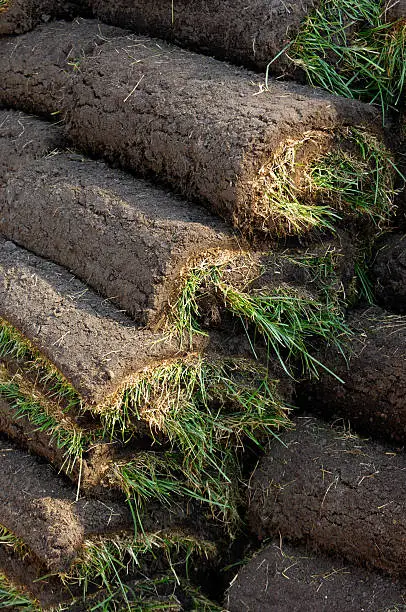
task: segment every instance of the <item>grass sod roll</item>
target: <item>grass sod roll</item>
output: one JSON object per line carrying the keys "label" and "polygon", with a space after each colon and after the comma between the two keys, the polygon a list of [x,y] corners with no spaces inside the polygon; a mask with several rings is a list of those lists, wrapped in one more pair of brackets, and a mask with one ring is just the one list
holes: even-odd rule
{"label": "grass sod roll", "polygon": [[[144,37],[103,38],[103,44],[79,55],[73,66],[65,51],[69,46],[69,26],[51,24],[19,38],[19,54],[14,53],[10,41],[5,41],[0,68],[7,87],[2,100],[11,105],[25,104],[32,111],[50,112],[49,78],[50,64],[48,46],[53,48],[52,66],[59,64],[59,109],[63,109],[68,122],[67,130],[74,143],[88,152],[103,156],[111,162],[146,176],[155,175],[187,197],[194,198],[248,234],[259,233],[280,236],[305,233],[316,227],[332,229],[340,214],[372,218],[378,225],[388,217],[393,205],[393,169],[391,159],[380,138],[380,114],[371,107],[298,86],[269,81],[267,87],[252,73]],[[85,40],[95,30],[91,22],[81,21],[70,26],[73,39]],[[32,74],[33,66],[41,97],[27,90],[25,75]],[[48,110],[44,110],[43,99],[48,103]],[[34,44],[36,51],[34,58],[31,50]]]}
{"label": "grass sod roll", "polygon": [[330,375],[322,373],[316,384],[305,382],[300,392],[300,402],[305,406],[312,406],[317,412],[346,419],[357,429],[375,437],[384,437],[404,444],[406,437],[406,415],[404,401],[406,386],[405,374],[406,352],[406,317],[392,315],[376,306],[352,312],[347,322],[354,333],[348,344],[347,363],[335,349],[329,349],[319,358],[345,382],[340,383]]}
{"label": "grass sod roll", "polygon": [[[1,218],[0,227],[2,234],[34,252],[63,265],[122,308],[138,322],[152,327],[161,320],[186,271],[197,261],[210,258],[210,254],[240,248],[242,244],[223,223],[198,206],[193,207],[188,203],[143,181],[138,181],[120,171],[111,170],[102,163],[80,160],[78,156],[60,153],[42,161],[38,161],[11,176],[7,182],[0,203]],[[0,140],[0,145],[6,157],[10,143]]]}
{"label": "grass sod roll", "polygon": [[[49,23],[45,26],[40,26],[34,31],[14,37],[6,37],[0,40],[0,70],[4,79],[0,93],[0,103],[6,107],[13,107],[29,113],[47,115],[57,119],[63,118],[63,111],[68,103],[66,86],[71,74],[78,68],[78,62],[84,55],[92,54],[93,50],[113,37],[122,35],[122,30],[91,21],[78,18],[71,23],[62,21]],[[47,65],[44,72],[43,57],[47,56]]]}
{"label": "grass sod roll", "polygon": [[117,533],[124,530],[131,531],[133,525],[132,517],[125,503],[110,502],[109,507],[96,499],[90,500],[83,499],[76,501],[76,488],[68,485],[47,465],[39,462],[25,452],[19,450],[8,441],[1,441],[2,480],[0,506],[1,524],[23,541],[44,566],[53,571],[66,571],[75,557],[85,538],[104,533]]}
{"label": "grass sod roll", "polygon": [[80,14],[82,14],[87,11],[82,2],[75,0],[71,0],[59,2],[55,0],[0,0],[0,35],[20,34],[33,29],[39,24],[43,22],[48,22],[50,18],[57,19],[71,19]]}
{"label": "grass sod roll", "polygon": [[278,543],[274,542],[267,545],[252,558],[239,572],[226,593],[225,608],[230,612],[240,612],[243,608],[255,612],[295,612],[315,610],[322,612],[345,610],[349,612],[357,612],[364,610],[375,612],[403,610],[406,593],[406,587],[374,572],[369,572],[342,559],[311,553],[303,547],[295,547],[285,543],[282,538]]}
{"label": "grass sod roll", "polygon": [[404,576],[406,571],[404,552],[406,529],[404,485],[404,472],[406,464],[402,453],[392,452],[393,448],[381,446],[356,436],[347,429],[335,429],[313,418],[299,418],[296,422],[296,430],[282,437],[285,444],[272,444],[250,481],[250,498],[249,519],[252,530],[260,537],[275,536],[294,542],[306,544],[309,548],[339,555],[351,562],[377,568],[394,576]]}
{"label": "grass sod roll", "polygon": [[[82,397],[85,402],[98,404],[124,387],[134,373],[163,360],[179,356],[178,341],[165,339],[165,335],[138,328],[132,321],[101,297],[92,292],[82,283],[61,267],[40,258],[18,247],[13,243],[2,240],[0,244],[1,250],[1,263],[0,276],[2,280],[1,302],[3,318],[16,328],[25,336],[28,343],[20,348],[22,352],[30,350],[29,346],[36,348],[32,352],[39,354],[52,364],[56,374],[60,373]],[[15,351],[19,351],[17,339]]]}
{"label": "grass sod roll", "polygon": [[[199,0],[191,3],[186,0],[178,0],[171,3],[164,0],[158,0],[152,4],[146,0],[118,0],[114,5],[106,0],[88,0],[94,15],[104,22],[167,40],[196,51],[257,70],[264,71],[269,61],[283,49],[291,37],[297,33],[308,12],[321,3],[317,0],[291,1],[284,3],[278,0],[271,2],[264,0],[246,3],[242,0],[235,1]],[[279,71],[283,71],[284,66],[282,60],[278,65]]]}

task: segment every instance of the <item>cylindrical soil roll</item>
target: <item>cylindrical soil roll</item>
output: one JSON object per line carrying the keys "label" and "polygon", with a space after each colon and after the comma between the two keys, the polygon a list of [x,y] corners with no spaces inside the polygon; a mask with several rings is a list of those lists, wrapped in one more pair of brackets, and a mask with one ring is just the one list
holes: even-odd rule
{"label": "cylindrical soil roll", "polygon": [[390,311],[401,314],[406,314],[406,236],[403,234],[395,233],[387,236],[381,245],[375,257],[372,269],[374,284],[374,290],[378,303]]}
{"label": "cylindrical soil roll", "polygon": [[343,380],[344,384],[326,372],[322,373],[319,380],[304,383],[300,393],[302,404],[312,410],[335,417],[348,419],[357,430],[366,432],[374,437],[385,437],[404,443],[406,439],[406,317],[392,316],[377,307],[354,312],[349,318],[348,323],[355,333],[348,345],[348,365],[342,355],[330,347],[319,357],[326,366]]}
{"label": "cylindrical soil roll", "polygon": [[37,254],[50,259],[64,266],[123,309],[139,323],[147,326],[156,325],[163,318],[168,305],[176,295],[183,276],[191,266],[222,251],[239,249],[242,244],[223,223],[198,206],[194,206],[143,181],[136,180],[122,172],[110,170],[105,164],[82,159],[73,155],[60,154],[49,159],[33,164],[10,177],[3,198],[0,194],[0,230],[3,235]]}
{"label": "cylindrical soil roll", "polygon": [[165,335],[137,328],[133,322],[105,300],[91,291],[62,267],[42,259],[0,238],[0,317],[22,333],[35,349],[55,367],[86,401],[97,404],[124,388],[134,373],[163,360],[179,356],[179,342],[175,339],[168,339]]}
{"label": "cylindrical soil roll", "polygon": [[300,418],[296,420],[297,429],[283,436],[283,444],[278,441],[272,444],[250,481],[249,521],[252,529],[260,537],[275,536],[298,542],[306,543],[309,547],[340,555],[353,562],[375,567],[394,575],[406,575],[406,504],[404,475],[406,470],[406,460],[403,454],[398,454],[385,447],[360,439],[349,431],[334,429],[313,418]]}
{"label": "cylindrical soil roll", "polygon": [[[291,0],[287,2],[260,0],[247,2],[243,0],[196,0],[192,2],[185,0],[178,0],[172,3],[162,0],[151,2],[147,0],[119,0],[113,3],[106,0],[88,0],[95,15],[107,23],[109,23],[170,41],[199,52],[259,70],[265,70],[267,65],[286,45],[297,33],[301,24],[308,12],[320,4],[320,0],[306,0],[302,2]],[[272,69],[281,74],[289,62],[285,55],[272,64]]]}
{"label": "cylindrical soil roll", "polygon": [[[384,208],[391,208],[391,167],[380,141],[370,134],[380,134],[380,114],[371,107],[303,87],[270,81],[266,88],[253,73],[149,39],[132,36],[107,41],[106,34],[98,47],[94,42],[97,26],[82,21],[71,26],[52,24],[20,37],[18,53],[11,53],[5,40],[0,71],[6,90],[2,97],[4,103],[23,106],[43,112],[64,108],[69,121],[68,132],[76,144],[115,163],[144,175],[156,175],[187,197],[193,197],[247,233],[256,231],[281,235],[302,233],[316,226],[330,227],[335,219],[333,209],[380,214],[381,196],[375,175],[378,160],[384,185]],[[350,155],[349,174],[339,178],[338,185],[330,175],[330,166],[342,166],[343,155]],[[346,198],[349,192],[353,195],[353,181],[359,181],[360,173],[369,177],[363,181],[363,196],[369,190],[367,200]],[[89,41],[86,52],[69,54],[72,45],[81,48]],[[58,80],[56,91],[50,87],[54,71]],[[31,78],[26,78],[35,72],[34,92]],[[74,43],[68,43],[71,32]]]}
{"label": "cylindrical soil roll", "polygon": [[86,4],[79,0],[70,0],[61,2],[56,0],[3,0],[0,5],[0,35],[20,34],[28,31],[32,29],[42,22],[47,22],[52,18],[71,19],[80,13],[82,16],[86,9]]}
{"label": "cylindrical soil roll", "polygon": [[[378,133],[380,120],[372,108],[303,87],[270,81],[267,88],[252,74],[209,58],[188,52],[150,39],[130,36],[105,44],[91,57],[85,57],[72,78],[68,98],[73,104],[67,108],[68,131],[73,141],[86,150],[144,175],[155,174],[186,196],[196,199],[247,233],[258,231],[283,235],[308,230],[321,207],[316,205],[304,215],[302,203],[314,202],[316,189],[308,188],[306,176],[324,155],[340,152],[345,145],[341,132],[352,126]],[[293,185],[293,191],[303,189],[298,201],[282,192],[287,183]],[[345,197],[334,195],[330,190],[332,208],[345,208]],[[290,155],[295,159],[292,167],[287,160]],[[352,146],[356,159],[360,152]],[[288,175],[281,177],[281,166]]]}
{"label": "cylindrical soil roll", "polygon": [[230,612],[240,612],[246,610],[252,612],[344,612],[358,612],[362,611],[375,612],[403,609],[406,593],[406,585],[394,583],[386,577],[350,565],[340,558],[309,554],[306,549],[293,547],[281,541],[272,544],[256,554],[238,574],[229,588],[225,602],[225,608]]}
{"label": "cylindrical soil roll", "polygon": [[[0,39],[0,71],[2,84],[0,88],[0,105],[18,108],[30,113],[52,115],[58,118],[68,103],[66,99],[66,84],[72,72],[78,69],[80,60],[84,55],[92,53],[93,49],[103,44],[115,35],[122,35],[122,30],[90,21],[78,19],[72,23],[57,22],[42,26],[33,32],[15,37]],[[43,60],[47,58],[45,67]]]}

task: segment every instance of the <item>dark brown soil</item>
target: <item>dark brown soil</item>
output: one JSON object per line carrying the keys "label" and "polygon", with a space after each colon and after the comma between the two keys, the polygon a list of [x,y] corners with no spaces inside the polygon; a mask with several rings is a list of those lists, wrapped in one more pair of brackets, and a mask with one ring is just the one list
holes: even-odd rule
{"label": "dark brown soil", "polygon": [[[242,0],[178,0],[173,3],[173,14],[169,3],[165,0],[119,0],[113,3],[108,0],[88,0],[95,15],[106,22],[173,42],[181,46],[258,70],[264,71],[268,64],[296,34],[302,21],[310,10],[320,4],[317,0],[292,0],[285,2],[278,0],[257,0],[249,2]],[[271,65],[271,73],[280,74],[287,68],[288,62],[284,56]]]}
{"label": "dark brown soil", "polygon": [[381,244],[375,258],[372,270],[374,279],[374,290],[379,304],[385,308],[396,313],[406,314],[406,235],[395,233],[387,236]]}
{"label": "dark brown soil", "polygon": [[355,334],[349,345],[350,352],[348,365],[337,351],[331,348],[324,351],[320,358],[327,367],[344,381],[344,385],[330,374],[322,373],[319,380],[304,383],[300,392],[301,398],[300,402],[307,408],[322,414],[347,419],[357,431],[365,432],[375,437],[386,437],[402,443],[406,443],[406,408],[405,404],[406,386],[406,317],[392,316],[379,308],[375,307],[353,312],[348,321]]}
{"label": "dark brown soil", "polygon": [[387,8],[385,15],[388,22],[393,21],[397,19],[404,18],[406,17],[406,0],[388,0],[386,4]]}
{"label": "dark brown soil", "polygon": [[10,0],[8,7],[0,11],[0,35],[20,34],[28,31],[32,29],[42,22],[47,22],[52,18],[67,19],[71,19],[77,15],[79,11],[83,15],[84,10],[83,2],[79,0],[60,1],[56,0]]}
{"label": "dark brown soil", "polygon": [[[98,49],[91,58],[85,58],[72,79],[69,97],[73,103],[67,110],[69,134],[75,142],[89,152],[102,155],[114,162],[140,173],[157,175],[187,197],[195,198],[233,224],[247,231],[254,229],[270,232],[274,229],[272,215],[263,209],[261,175],[284,145],[289,141],[301,140],[309,130],[320,135],[320,142],[310,141],[303,144],[302,170],[310,159],[332,145],[329,133],[344,125],[362,125],[379,129],[376,112],[358,103],[327,95],[317,90],[270,81],[269,90],[260,92],[258,77],[220,62],[145,38],[130,36],[114,40]],[[300,171],[294,180],[300,182]]]}
{"label": "dark brown soil", "polygon": [[[100,46],[95,45],[96,25],[83,20],[71,27],[52,24],[20,37],[18,50],[7,47],[0,50],[4,57],[0,65],[0,74],[7,92],[3,97],[3,103],[27,106],[40,112],[64,109],[69,122],[68,131],[74,142],[89,152],[106,157],[112,162],[142,174],[158,176],[185,196],[194,198],[247,232],[254,228],[268,233],[275,229],[273,220],[261,199],[267,189],[262,184],[274,157],[288,142],[300,141],[311,132],[314,137],[302,144],[300,170],[294,178],[299,184],[306,164],[321,152],[333,147],[332,132],[344,126],[359,125],[380,133],[379,113],[372,107],[297,85],[270,81],[268,91],[253,73],[143,37],[127,36],[116,38],[117,29],[106,43],[107,31]],[[27,89],[27,76],[35,71],[34,83]],[[54,71],[58,82],[53,94]],[[69,50],[76,45],[78,49],[69,55]]]}
{"label": "dark brown soil", "polygon": [[228,591],[225,606],[229,612],[321,612],[379,612],[404,608],[406,601],[406,585],[392,582],[387,578],[351,565],[342,559],[310,554],[305,548],[295,548],[280,542],[271,544],[254,556],[240,572]]}
{"label": "dark brown soil", "polygon": [[20,112],[0,110],[0,198],[4,197],[1,190],[8,177],[22,167],[26,168],[29,163],[43,157],[64,146],[64,140],[60,126],[49,124]]}
{"label": "dark brown soil", "polygon": [[178,345],[176,341],[165,340],[163,335],[140,329],[108,302],[95,294],[63,268],[29,253],[12,243],[0,239],[0,316],[19,330],[67,379],[88,402],[99,403],[122,387],[132,374],[159,361],[178,355]]}
{"label": "dark brown soil", "polygon": [[[100,24],[96,22],[77,19],[73,23],[57,22],[39,27],[33,32],[15,37],[0,39],[0,70],[2,85],[0,92],[0,104],[39,114],[58,116],[68,103],[66,99],[66,86],[71,74],[77,69],[79,60],[86,54],[91,54],[93,49],[104,44],[107,40],[115,35],[122,35],[122,30]],[[44,57],[46,57],[46,67],[44,72]]]}
{"label": "dark brown soil", "polygon": [[284,444],[275,441],[251,478],[249,520],[252,529],[259,537],[274,536],[308,544],[309,548],[318,549],[340,555],[354,563],[372,566],[396,576],[406,574],[406,559],[404,553],[406,542],[406,497],[404,474],[406,470],[406,458],[392,449],[364,441],[345,430],[334,429],[315,419],[299,418],[296,423],[298,429],[282,436]]}
{"label": "dark brown soil", "polygon": [[9,178],[4,197],[0,203],[0,230],[3,235],[37,254],[63,265],[126,311],[140,323],[150,326],[159,323],[165,308],[178,287],[182,275],[190,265],[208,256],[208,252],[239,248],[239,244],[225,225],[202,209],[142,181],[138,181],[119,171],[112,171],[102,163],[80,160],[78,156],[61,154],[24,168]]}
{"label": "dark brown soil", "polygon": [[11,442],[0,440],[1,473],[0,478],[0,523],[24,541],[26,545],[36,556],[40,562],[50,570],[59,572],[67,569],[82,545],[85,537],[107,533],[113,533],[132,528],[132,518],[127,505],[111,502],[107,505],[97,500],[81,499],[76,502],[76,490],[71,486],[64,483],[48,465],[42,464],[26,453],[17,449]]}

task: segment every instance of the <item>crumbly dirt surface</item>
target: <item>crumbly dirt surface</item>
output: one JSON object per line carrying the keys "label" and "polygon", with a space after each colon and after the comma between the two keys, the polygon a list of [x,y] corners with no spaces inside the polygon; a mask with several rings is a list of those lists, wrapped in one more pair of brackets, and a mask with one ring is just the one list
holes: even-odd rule
{"label": "crumbly dirt surface", "polygon": [[131,529],[132,525],[131,515],[127,506],[112,502],[108,505],[95,499],[82,499],[76,501],[76,489],[62,480],[50,466],[39,462],[33,457],[18,449],[9,441],[0,440],[1,475],[0,498],[0,523],[22,540],[44,566],[53,571],[63,571],[67,569],[82,545],[85,537]]}
{"label": "crumbly dirt surface", "polygon": [[406,235],[398,233],[394,233],[387,236],[382,242],[379,249],[376,254],[372,269],[374,284],[374,290],[379,304],[385,308],[395,313],[406,314]]}
{"label": "crumbly dirt surface", "polygon": [[[149,326],[157,324],[164,316],[164,311],[179,285],[189,266],[210,257],[209,252],[225,251],[239,248],[240,244],[225,225],[202,208],[191,204],[143,181],[139,181],[122,172],[109,169],[105,164],[81,159],[75,154],[61,154],[37,162],[10,177],[0,202],[0,230],[3,235],[37,254],[61,264],[130,314],[138,322]],[[0,141],[0,149],[7,153],[8,143]]]}
{"label": "crumbly dirt surface", "polygon": [[20,34],[28,31],[32,29],[42,22],[47,22],[52,18],[67,19],[71,19],[77,15],[79,11],[83,14],[86,10],[84,3],[79,0],[60,1],[54,0],[10,0],[9,5],[6,9],[0,10],[0,35]]}
{"label": "crumbly dirt surface", "polygon": [[[122,35],[122,30],[98,23],[99,22],[76,19],[71,23],[61,21],[40,26],[32,32],[18,36],[0,39],[0,69],[2,84],[0,91],[0,104],[16,108],[31,113],[51,115],[55,118],[63,118],[63,111],[68,102],[66,98],[66,85],[72,73],[76,70],[82,57],[92,53],[93,49],[104,44],[107,40],[115,35]],[[44,64],[44,57],[46,57],[46,68]]]}
{"label": "crumbly dirt surface", "polygon": [[[172,5],[165,0],[119,0],[113,3],[108,0],[88,0],[95,15],[107,23],[165,39],[190,49],[262,71],[266,69],[268,64],[297,33],[301,23],[309,11],[319,5],[318,0],[292,1],[284,2],[280,0],[255,0],[248,3],[244,0],[196,0],[192,2],[185,0],[178,0]],[[285,57],[271,64],[271,73],[279,74],[289,67]]]}
{"label": "crumbly dirt surface", "polygon": [[305,382],[299,389],[300,402],[306,409],[324,416],[343,418],[349,421],[355,429],[375,437],[383,437],[392,439],[403,444],[406,440],[406,408],[404,399],[406,392],[406,316],[393,316],[377,307],[355,311],[349,316],[348,323],[355,333],[348,345],[348,365],[336,349],[328,348],[320,355],[320,360],[333,372],[344,381],[344,384],[324,371],[318,380]]}
{"label": "crumbly dirt surface", "polygon": [[257,553],[238,574],[227,593],[224,606],[230,612],[317,612],[389,612],[389,610],[403,609],[406,602],[406,584],[395,583],[380,574],[367,571],[349,564],[343,559],[309,553],[305,548],[292,547],[278,540]]}
{"label": "crumbly dirt surface", "polygon": [[406,542],[406,512],[405,479],[406,461],[403,454],[356,437],[347,430],[334,429],[313,418],[298,418],[296,422],[296,430],[281,436],[284,445],[276,441],[261,461],[250,482],[249,522],[252,529],[259,537],[273,536],[304,543],[310,548],[340,555],[352,562],[377,568],[395,576],[406,574],[406,562],[404,553]]}
{"label": "crumbly dirt surface", "polygon": [[165,359],[178,355],[178,342],[165,339],[163,335],[135,327],[133,322],[105,300],[94,293],[63,268],[36,256],[0,238],[0,316],[20,331],[65,377],[84,398],[89,403],[101,403],[109,395],[119,390],[132,374]]}
{"label": "crumbly dirt surface", "polygon": [[[259,206],[258,190],[263,188],[260,178],[286,143],[303,140],[301,166],[325,150],[334,130],[350,125],[363,126],[377,133],[381,131],[379,113],[370,106],[326,94],[319,90],[270,80],[267,91],[256,74],[149,38],[132,35],[116,38],[117,30],[98,35],[98,24],[80,19],[70,27],[56,23],[19,37],[17,43],[3,41],[0,45],[0,75],[7,91],[1,96],[4,104],[28,106],[30,111],[49,112],[62,109],[68,122],[68,132],[74,143],[86,150],[145,176],[154,175],[172,186],[186,197],[195,199],[237,226],[249,232],[254,228],[267,233],[274,228],[268,211]],[[34,77],[27,89],[27,76],[33,73]],[[317,134],[317,138],[303,138],[310,132]],[[300,181],[300,171],[295,180]]]}

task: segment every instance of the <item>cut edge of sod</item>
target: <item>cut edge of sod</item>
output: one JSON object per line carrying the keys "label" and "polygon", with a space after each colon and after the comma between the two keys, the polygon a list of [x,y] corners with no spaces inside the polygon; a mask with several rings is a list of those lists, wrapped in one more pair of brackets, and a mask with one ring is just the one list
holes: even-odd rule
{"label": "cut edge of sod", "polygon": [[373,104],[380,104],[384,120],[389,108],[396,108],[399,104],[406,79],[406,19],[400,19],[393,22],[385,22],[385,2],[375,2],[371,0],[324,0],[319,7],[306,17],[298,34],[283,51],[294,64],[305,72],[309,83],[314,86],[319,86],[333,94],[356,99]]}
{"label": "cut edge of sod", "polygon": [[[379,227],[386,224],[394,208],[394,198],[397,192],[394,186],[394,179],[397,169],[389,152],[377,137],[361,128],[349,127],[337,130],[332,134],[319,131],[309,131],[298,140],[286,141],[269,164],[263,166],[258,173],[256,190],[258,194],[257,203],[251,212],[265,233],[270,226],[278,237],[302,234],[315,229],[334,232],[336,222],[340,220],[343,212],[359,217],[367,216]],[[306,152],[305,147],[315,149],[319,153],[312,153],[307,161],[301,162],[301,158]]]}

